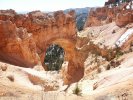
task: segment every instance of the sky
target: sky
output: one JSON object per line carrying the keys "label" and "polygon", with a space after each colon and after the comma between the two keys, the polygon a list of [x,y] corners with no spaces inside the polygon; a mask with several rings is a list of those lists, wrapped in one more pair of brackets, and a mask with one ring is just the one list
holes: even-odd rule
{"label": "sky", "polygon": [[4,10],[7,9],[13,9],[17,11],[17,12],[30,11],[36,10],[47,11],[53,11],[62,10],[70,8],[76,8],[91,7],[96,7],[103,6],[105,1],[108,1],[106,0],[0,0],[0,9]]}

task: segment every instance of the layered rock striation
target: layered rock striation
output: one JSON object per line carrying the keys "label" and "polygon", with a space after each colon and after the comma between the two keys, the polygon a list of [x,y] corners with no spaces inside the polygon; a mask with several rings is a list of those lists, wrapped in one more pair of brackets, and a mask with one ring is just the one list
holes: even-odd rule
{"label": "layered rock striation", "polygon": [[[76,31],[77,33],[75,18],[75,12],[71,11],[66,14],[65,15],[63,11],[59,11],[51,13],[45,13],[38,11],[34,11],[27,14],[16,14],[15,11],[11,10],[6,10],[8,11],[0,11],[1,28],[1,36],[3,36],[2,34],[6,34],[5,37],[6,39],[11,33],[12,38],[10,41],[10,43],[14,42],[13,43],[14,48],[10,45],[6,48],[5,49],[0,51],[1,55],[1,60],[4,60],[9,63],[9,62],[15,65],[17,65],[27,67],[32,67],[36,65],[41,61],[41,64],[45,66],[43,63],[44,63],[44,61],[46,50],[51,44],[55,44],[59,45],[64,48],[65,52],[65,61],[69,61],[68,67],[65,71],[66,74],[63,74],[64,83],[66,84],[70,84],[74,82],[79,81],[83,76],[84,72],[83,63],[81,59],[81,55],[76,50],[75,43],[76,45]],[[7,44],[3,44],[4,48]],[[4,24],[6,23],[11,23],[9,24]],[[9,52],[14,52],[12,53],[7,53]],[[3,39],[3,37],[0,38]],[[10,30],[5,30],[8,29]],[[5,39],[4,42],[6,41]]]}
{"label": "layered rock striation", "polygon": [[36,65],[40,63],[40,60],[38,55],[36,51],[36,45],[34,41],[33,40],[32,34],[28,33],[26,29],[22,28],[17,28],[15,24],[14,24],[10,21],[9,20],[5,21],[0,20],[0,49],[1,47],[0,52],[0,60],[11,63],[12,64],[21,66],[25,67],[29,67],[33,68]]}
{"label": "layered rock striation", "polygon": [[[106,7],[98,8],[95,10],[92,9],[89,14],[88,18],[85,24],[85,27],[96,26],[98,26],[110,23],[115,21],[118,26],[121,27],[133,22],[133,13],[131,9],[124,9],[123,5],[119,6],[121,7],[116,7],[110,8]],[[127,6],[126,4],[125,6]]]}

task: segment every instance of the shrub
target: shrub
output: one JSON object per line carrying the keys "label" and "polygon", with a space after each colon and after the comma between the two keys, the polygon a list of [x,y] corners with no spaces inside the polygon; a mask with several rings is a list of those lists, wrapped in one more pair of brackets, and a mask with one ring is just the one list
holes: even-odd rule
{"label": "shrub", "polygon": [[78,86],[77,84],[74,90],[73,89],[73,94],[80,95],[81,94],[81,90]]}
{"label": "shrub", "polygon": [[116,46],[116,53],[115,58],[117,59],[124,54],[118,46]]}
{"label": "shrub", "polygon": [[120,52],[116,52],[116,59],[120,58],[119,57],[123,55],[123,52],[119,51]]}

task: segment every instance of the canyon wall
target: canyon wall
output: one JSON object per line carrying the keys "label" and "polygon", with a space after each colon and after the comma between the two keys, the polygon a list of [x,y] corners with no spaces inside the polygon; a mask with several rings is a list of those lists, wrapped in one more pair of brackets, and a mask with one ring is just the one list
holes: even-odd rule
{"label": "canyon wall", "polygon": [[[18,14],[14,11],[12,10],[0,11],[1,28],[1,39],[5,43],[1,42],[2,47],[4,48],[0,50],[0,58],[1,60],[12,64],[21,66],[25,67],[29,67],[33,68],[36,65],[41,65],[45,68],[44,62],[46,50],[51,44],[57,44],[64,48],[65,52],[65,61],[69,62],[68,63],[68,65],[65,69],[61,69],[63,70],[63,74],[64,84],[70,84],[74,82],[78,81],[83,77],[84,73],[84,62],[86,59],[90,51],[99,55],[99,54],[104,57],[108,60],[110,60],[114,58],[114,54],[110,48],[105,48],[109,46],[107,45],[104,46],[101,42],[101,41],[97,43],[97,41],[93,42],[89,41],[92,40],[97,40],[99,39],[95,39],[95,36],[101,36],[99,33],[106,28],[107,28],[107,30],[101,33],[102,34],[106,33],[111,33],[109,34],[105,34],[104,36],[113,34],[114,30],[119,29],[118,26],[122,26],[128,24],[132,22],[132,11],[130,10],[122,10],[119,8],[110,8],[104,7],[102,8],[97,8],[94,12],[94,10],[90,12],[87,22],[85,27],[102,25],[116,21],[115,22],[115,24],[111,24],[103,27],[89,30],[90,34],[81,40],[76,37],[76,31],[77,33],[75,18],[75,12],[71,11],[66,14],[65,15],[63,11],[59,11],[51,13],[44,13],[39,11],[35,11],[25,14]],[[111,27],[110,32],[109,32],[107,27]],[[114,43],[111,45],[111,49],[112,48],[115,42],[114,40]],[[126,15],[129,18],[125,18]],[[10,35],[12,37],[11,40],[10,39]],[[10,43],[6,41],[10,40]],[[90,35],[94,35],[94,36],[88,36]],[[5,36],[4,39],[2,36]],[[100,47],[103,46],[103,48]],[[89,42],[89,47],[88,45]]]}
{"label": "canyon wall", "polygon": [[[79,81],[83,76],[84,72],[83,63],[81,59],[80,58],[81,56],[76,49],[75,45],[76,43],[76,31],[77,33],[75,18],[75,12],[71,11],[66,14],[65,15],[63,11],[59,11],[51,13],[45,13],[38,11],[34,11],[27,14],[17,14],[15,11],[11,10],[1,10],[0,13],[0,21],[1,19],[3,23],[7,22],[11,24],[1,24],[2,25],[1,32],[1,36],[3,36],[2,34],[12,34],[12,40],[9,42],[11,43],[13,42],[14,49],[13,47],[9,45],[10,49],[4,48],[5,51],[0,50],[1,55],[0,58],[5,61],[12,64],[27,67],[34,67],[34,66],[39,64],[40,60],[45,69],[45,65],[43,64],[45,56],[46,50],[51,44],[57,44],[64,48],[65,52],[65,61],[68,61],[69,63],[66,70],[65,71],[63,77],[64,80],[64,84],[70,84],[74,82]],[[17,39],[19,38],[25,38],[20,40],[20,41]],[[3,48],[4,47],[8,44],[3,44]],[[9,36],[5,36],[6,39]],[[8,28],[9,27],[9,30],[5,30]],[[14,28],[10,28],[11,26]],[[18,42],[17,42],[15,41],[19,41],[19,44]],[[4,42],[6,41],[5,39]],[[20,47],[15,47],[18,46]],[[15,53],[10,53],[13,52]]]}
{"label": "canyon wall", "polygon": [[28,33],[26,29],[22,28],[16,28],[16,25],[12,23],[12,22],[8,20],[9,21],[4,21],[0,20],[0,49],[1,47],[0,52],[0,60],[11,63],[12,64],[13,64],[25,67],[29,67],[34,68],[32,67],[40,63],[39,57],[37,53],[36,52],[36,45],[34,41],[33,40],[32,34]]}
{"label": "canyon wall", "polygon": [[21,15],[14,16],[14,20],[13,20],[17,27],[22,27],[26,28],[28,32],[32,33],[37,47],[37,52],[41,58],[42,63],[44,60],[44,56],[46,49],[50,44],[49,43],[54,40],[60,38],[70,39],[74,39],[74,37],[76,33],[76,29],[74,16],[74,12],[71,11],[69,14],[64,14],[63,11],[58,11],[54,13],[50,14],[46,14],[39,11],[35,11],[33,12],[27,13],[29,14],[22,17]]}
{"label": "canyon wall", "polygon": [[95,10],[91,10],[90,12],[87,20],[84,27],[98,26],[110,23],[115,21],[117,25],[121,27],[133,22],[133,11],[129,9],[123,9],[126,7],[122,7],[124,5],[119,6],[121,7],[116,7],[111,8],[105,7],[98,8]]}

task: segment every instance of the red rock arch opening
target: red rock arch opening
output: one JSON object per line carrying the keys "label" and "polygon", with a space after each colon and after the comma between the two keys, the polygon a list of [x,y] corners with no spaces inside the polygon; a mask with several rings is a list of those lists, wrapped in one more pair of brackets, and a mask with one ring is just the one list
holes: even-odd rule
{"label": "red rock arch opening", "polygon": [[58,39],[56,39],[50,42],[48,42],[47,46],[45,48],[44,55],[42,57],[43,60],[42,61],[46,58],[45,57],[47,47],[48,47],[52,44],[57,44],[61,46],[64,50],[65,52],[64,61],[68,61],[68,65],[67,70],[63,70],[62,68],[63,72],[63,76],[64,84],[70,84],[78,81],[82,78],[84,74],[84,70],[83,63],[81,57],[82,59],[80,52],[76,49],[75,44],[75,42],[71,40],[62,38]]}
{"label": "red rock arch opening", "polygon": [[59,71],[61,68],[64,61],[64,58],[65,54],[64,49],[60,46],[56,44],[53,44],[49,46],[46,51],[45,58],[43,63],[48,67],[46,67],[47,69],[45,70],[52,71]]}

